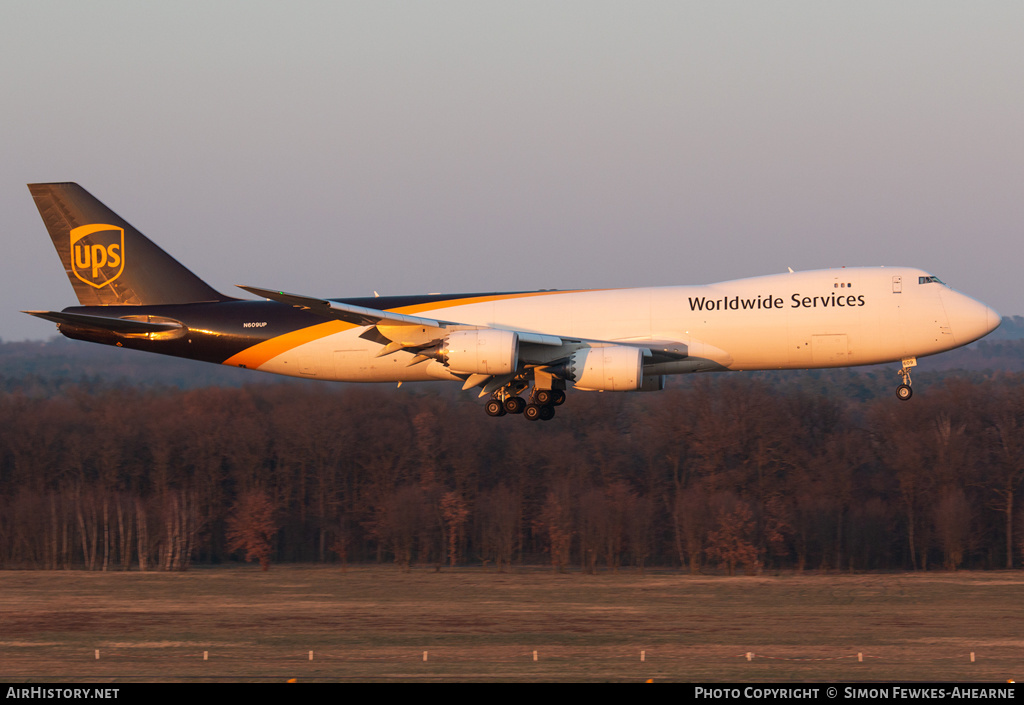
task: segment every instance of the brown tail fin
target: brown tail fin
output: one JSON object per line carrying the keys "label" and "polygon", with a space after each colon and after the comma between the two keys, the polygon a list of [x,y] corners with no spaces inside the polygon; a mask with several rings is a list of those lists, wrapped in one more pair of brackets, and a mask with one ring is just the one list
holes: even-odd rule
{"label": "brown tail fin", "polygon": [[212,288],[76,183],[49,183],[45,184],[29,184],[30,191],[81,305],[131,305],[174,304],[231,300]]}

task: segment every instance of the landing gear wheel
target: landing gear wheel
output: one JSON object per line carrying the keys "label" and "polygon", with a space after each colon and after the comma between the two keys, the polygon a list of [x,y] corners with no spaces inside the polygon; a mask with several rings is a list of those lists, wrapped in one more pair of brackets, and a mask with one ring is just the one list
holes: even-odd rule
{"label": "landing gear wheel", "polygon": [[554,396],[553,391],[554,390],[540,389],[534,391],[533,400],[536,403],[543,406],[552,404]]}
{"label": "landing gear wheel", "polygon": [[542,409],[551,407],[545,407],[535,404],[530,403],[525,406],[523,414],[526,419],[532,421],[538,420],[542,418]]}
{"label": "landing gear wheel", "polygon": [[527,404],[523,398],[516,396],[510,396],[504,400],[504,408],[507,413],[512,414],[522,414]]}
{"label": "landing gear wheel", "polygon": [[553,406],[559,406],[563,404],[566,400],[566,395],[564,391],[560,390],[552,390],[553,398],[551,402]]}
{"label": "landing gear wheel", "polygon": [[502,416],[507,413],[505,408],[501,401],[494,399],[490,399],[485,406],[485,410],[488,415],[494,417]]}
{"label": "landing gear wheel", "polygon": [[899,399],[905,401],[910,399],[913,393],[910,385],[902,384],[897,387],[896,394]]}
{"label": "landing gear wheel", "polygon": [[554,417],[555,413],[554,407],[549,405],[544,406],[540,407],[540,419],[544,421],[550,420]]}

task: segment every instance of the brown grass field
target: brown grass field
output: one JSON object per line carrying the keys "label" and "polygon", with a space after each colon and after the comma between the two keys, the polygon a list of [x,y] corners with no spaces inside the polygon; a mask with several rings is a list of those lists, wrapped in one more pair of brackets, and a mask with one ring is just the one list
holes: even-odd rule
{"label": "brown grass field", "polygon": [[221,682],[425,681],[665,681],[698,682],[1005,681],[1024,677],[1024,572],[852,575],[692,576],[676,572],[560,574],[542,568],[521,568],[505,574],[482,568],[399,570],[390,566],[348,567],[275,566],[265,573],[250,567],[198,568],[182,573],[0,571],[0,682],[13,683]]}

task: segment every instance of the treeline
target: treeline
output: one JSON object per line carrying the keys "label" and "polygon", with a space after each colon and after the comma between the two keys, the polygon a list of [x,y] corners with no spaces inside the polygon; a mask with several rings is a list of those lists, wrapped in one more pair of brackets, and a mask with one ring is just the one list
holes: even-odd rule
{"label": "treeline", "polygon": [[754,379],[740,373],[687,377],[672,389],[652,394],[573,393],[550,423],[487,417],[474,396],[364,386],[276,385],[188,390],[91,387],[44,398],[10,392],[0,397],[0,568],[83,568],[91,570],[176,570],[249,558],[263,562],[394,562],[402,566],[541,563],[587,570],[673,566],[689,570],[832,569],[836,570],[1006,568],[1024,562],[1019,491],[1024,477],[1024,374],[977,381],[952,377],[932,385],[920,380],[910,403],[889,395],[865,401],[831,390]]}
{"label": "treeline", "polygon": [[187,389],[214,386],[242,386],[276,381],[273,375],[254,375],[247,370],[68,339],[58,335],[46,341],[0,342],[0,394],[20,392],[34,397],[59,395],[81,387],[99,387],[112,384],[147,387],[172,387]]}

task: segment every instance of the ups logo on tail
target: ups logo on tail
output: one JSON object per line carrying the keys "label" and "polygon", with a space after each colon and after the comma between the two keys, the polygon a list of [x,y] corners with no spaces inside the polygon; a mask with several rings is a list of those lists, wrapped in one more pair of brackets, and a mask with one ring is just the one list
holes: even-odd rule
{"label": "ups logo on tail", "polygon": [[71,262],[73,274],[80,280],[89,285],[98,289],[110,284],[120,276],[124,268],[124,228],[106,224],[91,224],[74,228],[70,232]]}

